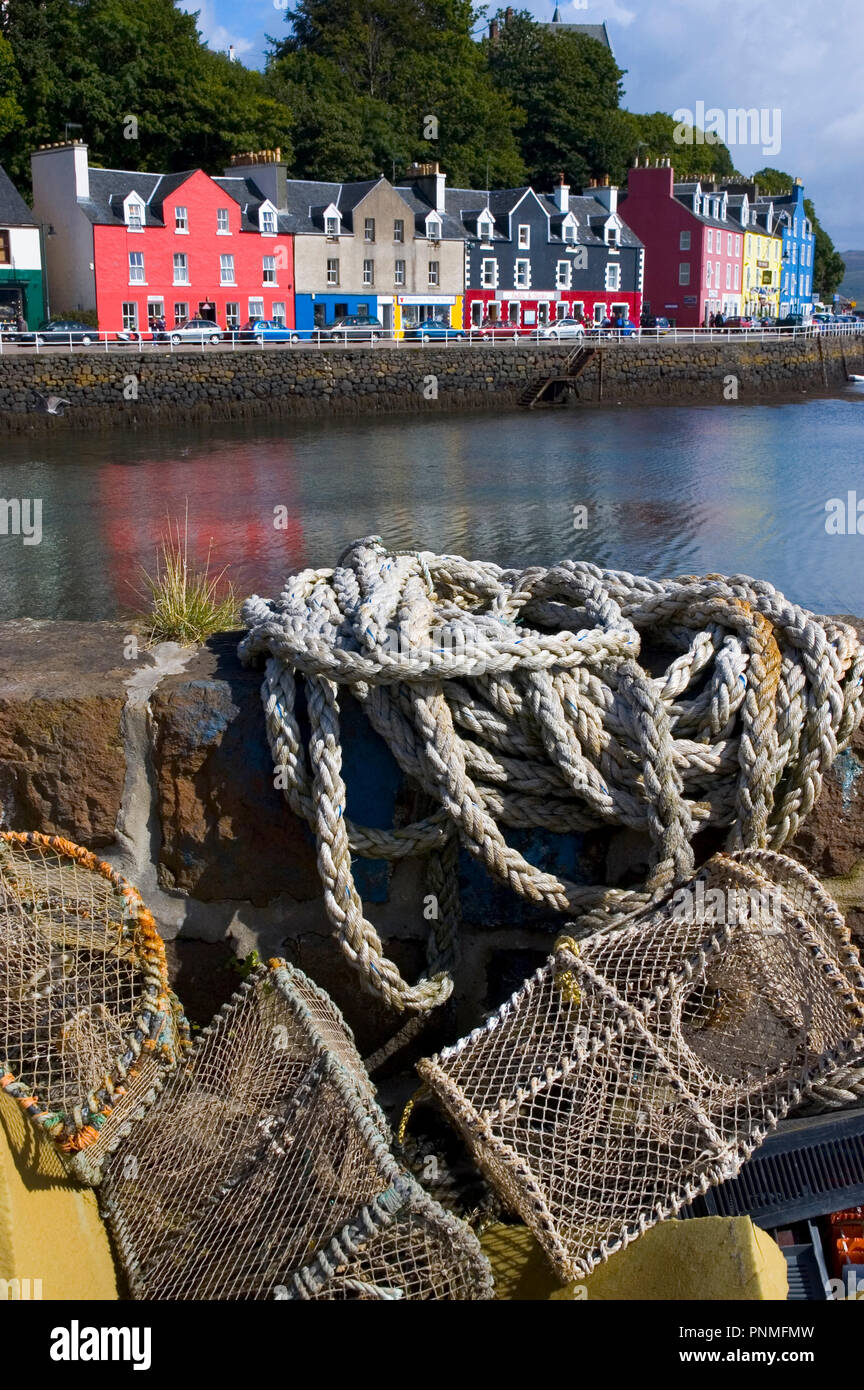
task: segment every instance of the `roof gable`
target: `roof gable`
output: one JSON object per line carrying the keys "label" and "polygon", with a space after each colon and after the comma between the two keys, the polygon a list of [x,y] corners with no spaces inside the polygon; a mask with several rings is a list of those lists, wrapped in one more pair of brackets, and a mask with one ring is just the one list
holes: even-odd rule
{"label": "roof gable", "polygon": [[9,178],[2,166],[0,166],[0,223],[9,226],[34,226],[38,224],[32,213],[14,185]]}

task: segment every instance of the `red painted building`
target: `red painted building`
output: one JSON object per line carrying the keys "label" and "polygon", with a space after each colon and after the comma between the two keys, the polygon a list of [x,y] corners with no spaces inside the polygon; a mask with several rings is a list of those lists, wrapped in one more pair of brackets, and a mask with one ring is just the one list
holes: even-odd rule
{"label": "red painted building", "polygon": [[38,150],[32,157],[36,216],[54,230],[47,238],[52,303],[67,313],[95,309],[101,330],[144,329],[159,317],[171,328],[195,316],[213,317],[223,328],[237,327],[250,318],[277,318],[294,327],[294,271],[293,236],[285,230],[285,220],[249,177],[212,178],[200,170],[169,175],[89,168],[86,146],[76,143]]}
{"label": "red painted building", "polygon": [[744,237],[741,222],[730,215],[727,191],[713,187],[703,189],[700,183],[675,183],[673,169],[668,163],[657,167],[633,167],[629,172],[626,196],[621,201],[621,214],[645,247],[644,298],[653,315],[666,317],[683,327],[707,326],[711,316],[721,311],[727,318],[741,313],[744,255]]}

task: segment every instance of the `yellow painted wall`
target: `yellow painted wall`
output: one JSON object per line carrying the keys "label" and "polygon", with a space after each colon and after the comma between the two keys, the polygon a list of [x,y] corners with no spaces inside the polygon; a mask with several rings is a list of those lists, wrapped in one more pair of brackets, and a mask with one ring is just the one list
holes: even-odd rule
{"label": "yellow painted wall", "polygon": [[[779,316],[780,282],[782,262],[782,238],[774,236],[769,236],[747,231],[744,238],[743,281],[743,296],[742,313],[757,312],[753,306],[758,305],[762,313],[768,313]],[[768,260],[773,282],[770,287],[761,285],[762,268],[757,265],[758,260]],[[760,299],[757,292],[761,289],[766,290],[766,298]]]}
{"label": "yellow painted wall", "polygon": [[[0,1092],[0,1280],[31,1280],[31,1298],[35,1292],[33,1281],[41,1280],[41,1297],[45,1300],[116,1300],[118,1295],[115,1271],[106,1231],[99,1215],[95,1193],[70,1181],[51,1142],[36,1131],[12,1099]],[[0,1298],[7,1293],[7,1285],[1,1285]],[[21,1296],[13,1284],[10,1296]]]}
{"label": "yellow painted wall", "polygon": [[562,1287],[533,1233],[526,1226],[497,1224],[484,1231],[480,1242],[492,1268],[497,1298],[508,1301],[560,1300],[565,1301],[675,1301],[786,1300],[788,1287],[785,1258],[776,1243],[747,1217],[707,1217],[683,1221],[669,1220],[648,1229],[644,1235],[596,1267],[590,1276],[578,1283]]}

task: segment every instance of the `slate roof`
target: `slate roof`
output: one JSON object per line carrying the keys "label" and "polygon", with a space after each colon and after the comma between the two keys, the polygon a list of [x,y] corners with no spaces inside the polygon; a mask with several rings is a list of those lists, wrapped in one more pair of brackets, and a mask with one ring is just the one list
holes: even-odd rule
{"label": "slate roof", "polygon": [[361,200],[383,180],[381,176],[373,179],[346,183],[342,182],[306,180],[287,180],[286,191],[285,230],[299,235],[310,234],[322,234],[324,230],[324,213],[331,204],[337,208],[341,215],[343,230],[353,231],[353,211]]}
{"label": "slate roof", "polygon": [[[420,191],[419,186],[415,184],[405,185],[396,184],[394,189],[404,201],[414,217],[415,232],[425,237],[426,219],[430,213],[436,211],[432,204]],[[447,206],[447,201],[445,196],[445,210],[437,214],[441,219],[442,240],[463,240],[465,233],[464,228],[459,218],[455,216]]]}
{"label": "slate roof", "polygon": [[9,178],[2,166],[0,166],[0,224],[7,226],[34,226],[38,224],[31,211]]}
{"label": "slate roof", "polygon": [[[728,231],[742,232],[744,228],[739,219],[729,217],[719,218],[702,212],[696,213],[693,209],[693,196],[702,186],[697,182],[674,183],[673,193],[675,198],[703,225]],[[723,195],[721,191],[709,189],[705,191],[709,197],[719,197],[722,205]],[[733,204],[733,199],[736,195],[727,195],[727,208]],[[737,195],[740,199],[743,195]]]}
{"label": "slate roof", "polygon": [[[459,225],[455,236],[474,239],[477,235],[477,223],[481,212],[488,208],[495,220],[492,237],[492,243],[509,240],[509,223],[511,215],[533,190],[528,186],[502,190],[484,190],[452,188],[446,190],[445,201],[448,219]],[[569,209],[578,221],[576,244],[604,244],[603,232],[609,213],[594,196],[570,194]],[[551,243],[562,242],[561,225],[566,214],[560,211],[552,196],[537,194],[537,200],[550,221],[550,239]],[[619,213],[622,228],[619,245],[641,248],[641,242]]]}
{"label": "slate roof", "polygon": [[[124,201],[134,190],[145,202],[144,226],[161,227],[165,225],[163,209],[165,199],[179,189],[198,170],[191,170],[170,174],[163,174],[105,169],[91,166],[89,170],[90,198],[78,200],[78,205],[91,222],[98,225],[124,225]],[[233,177],[217,177],[212,180],[241,207],[241,230],[258,231],[257,210],[266,199],[251,178]],[[289,230],[284,217],[277,217],[278,231],[284,233]]]}
{"label": "slate roof", "polygon": [[612,49],[605,22],[600,24],[572,24],[561,21],[560,14],[560,8],[557,4],[553,17],[548,27],[552,27],[556,30],[578,33],[602,43],[611,53]]}

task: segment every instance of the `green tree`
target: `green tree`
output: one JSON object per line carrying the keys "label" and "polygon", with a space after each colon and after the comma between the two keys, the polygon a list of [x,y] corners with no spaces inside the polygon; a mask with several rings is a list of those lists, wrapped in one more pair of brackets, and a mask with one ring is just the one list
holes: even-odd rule
{"label": "green tree", "polygon": [[635,136],[630,155],[649,160],[669,158],[678,181],[694,181],[702,177],[721,178],[735,175],[735,170],[731,155],[725,144],[707,142],[698,127],[689,127],[678,134],[686,136],[684,140],[674,138],[679,126],[669,114],[658,112],[649,114],[631,116]]}
{"label": "green tree", "polygon": [[290,153],[289,113],[266,92],[264,76],[209,50],[198,35],[196,17],[178,8],[174,0],[17,0],[5,10],[3,33],[13,51],[21,82],[26,128],[10,135],[1,149],[21,183],[29,174],[29,152],[35,145],[64,138],[67,122],[81,128],[70,132],[87,141],[94,164],[168,171],[200,166],[218,172],[232,153],[253,147],[280,145]]}
{"label": "green tree", "polygon": [[815,239],[813,283],[823,302],[829,303],[845,277],[845,262],[837,251],[831,238],[817,218],[812,201],[805,198],[804,203],[805,210],[812,223]]}
{"label": "green tree", "polygon": [[20,102],[22,91],[22,85],[12,49],[7,39],[0,36],[0,142],[5,141],[9,135],[23,128],[25,118]]}
{"label": "green tree", "polygon": [[548,26],[537,24],[527,11],[497,12],[498,36],[486,38],[481,45],[494,82],[501,94],[522,111],[516,130],[531,180],[539,187],[550,187],[562,169],[573,183],[583,183],[593,176],[611,175],[620,180],[627,166],[633,131],[620,109],[623,73],[605,46],[585,36],[571,33],[556,34]]}
{"label": "green tree", "polygon": [[287,16],[291,33],[272,45],[267,70],[268,91],[294,113],[295,173],[310,177],[356,177],[400,173],[407,161],[437,159],[453,184],[485,182],[518,183],[526,175],[513,130],[518,114],[493,86],[482,52],[471,36],[477,17],[470,0],[302,0]]}

